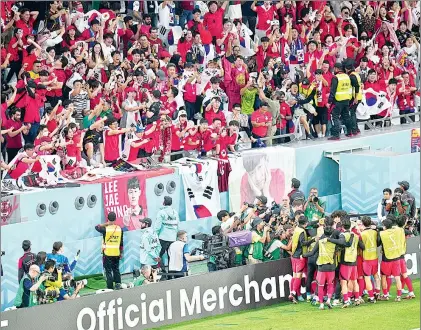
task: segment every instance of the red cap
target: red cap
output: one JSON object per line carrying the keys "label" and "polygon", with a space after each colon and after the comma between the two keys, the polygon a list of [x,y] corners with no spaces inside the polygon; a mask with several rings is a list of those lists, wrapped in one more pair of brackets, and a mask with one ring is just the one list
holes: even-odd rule
{"label": "red cap", "polygon": [[72,30],[76,30],[75,26],[71,25],[69,26],[68,26],[66,31]]}
{"label": "red cap", "polygon": [[160,54],[160,58],[163,59],[169,57],[171,57],[171,55],[168,51],[162,50]]}

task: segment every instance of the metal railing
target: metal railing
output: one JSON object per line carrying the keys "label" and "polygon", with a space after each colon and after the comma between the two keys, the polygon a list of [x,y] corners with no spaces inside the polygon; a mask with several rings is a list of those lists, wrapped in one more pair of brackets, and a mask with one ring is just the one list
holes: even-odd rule
{"label": "metal railing", "polygon": [[[361,121],[356,124],[365,125],[366,131],[382,129],[399,126],[412,124],[416,122],[415,118],[418,117],[418,123],[420,120],[420,112],[414,113],[401,115],[392,117],[388,117],[377,119],[372,119],[365,121]],[[276,135],[269,137],[260,138],[261,141],[267,141],[272,140],[273,145],[273,139],[281,139],[290,138],[290,141],[286,142],[278,143],[274,146],[283,145],[290,145],[295,142],[300,141],[301,134],[297,132],[293,133],[279,135]],[[173,152],[169,154],[170,156],[175,155],[179,155],[181,154],[186,157],[190,157],[192,155],[188,151],[180,150],[182,151]],[[402,118],[406,119],[406,123],[395,125],[392,124],[392,119],[400,119]],[[252,143],[250,141],[237,142],[239,146]],[[244,151],[250,150],[253,148],[240,148],[242,149],[237,151],[240,153]]]}

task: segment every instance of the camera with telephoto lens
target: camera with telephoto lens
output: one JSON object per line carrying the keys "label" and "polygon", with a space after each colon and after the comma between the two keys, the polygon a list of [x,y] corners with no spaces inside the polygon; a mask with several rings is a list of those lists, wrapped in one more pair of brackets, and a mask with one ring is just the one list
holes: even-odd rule
{"label": "camera with telephoto lens", "polygon": [[70,280],[63,281],[63,288],[65,289],[76,288],[79,284],[87,285],[87,280],[85,279],[78,281],[76,281],[72,279]]}

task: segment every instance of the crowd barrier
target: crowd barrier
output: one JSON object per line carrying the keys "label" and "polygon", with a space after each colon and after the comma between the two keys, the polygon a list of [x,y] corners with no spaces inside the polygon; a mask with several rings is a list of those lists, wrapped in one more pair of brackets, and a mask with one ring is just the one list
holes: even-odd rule
{"label": "crowd barrier", "polygon": [[[147,329],[210,316],[257,308],[274,304],[287,300],[292,271],[291,264],[289,258],[255,265],[250,265],[219,271],[217,275],[210,273],[157,283],[135,288],[116,291],[109,293],[82,297],[76,300],[55,303],[49,306],[38,306],[21,310],[14,310],[2,313],[2,329],[25,329],[38,330],[45,329],[47,324],[48,329],[75,330],[92,330],[115,329],[123,330],[137,328]],[[418,266],[420,262],[419,238],[410,238],[407,243],[407,253],[405,257],[409,275],[414,278],[418,277]]]}
{"label": "crowd barrier", "polygon": [[[43,251],[51,252],[53,241],[63,241],[65,249],[64,254],[71,260],[80,248],[81,256],[74,271],[76,276],[102,273],[101,246],[101,235],[95,231],[94,226],[104,221],[106,211],[114,210],[121,217],[128,203],[127,183],[130,178],[136,177],[142,190],[140,200],[147,216],[154,219],[163,202],[164,195],[173,197],[173,204],[181,219],[180,229],[184,229],[191,235],[198,232],[211,233],[211,229],[218,221],[215,216],[217,211],[221,209],[238,210],[242,201],[252,202],[252,198],[246,187],[250,168],[257,164],[266,168],[267,192],[270,197],[278,202],[290,190],[290,179],[294,177],[299,178],[302,184],[301,188],[306,194],[312,186],[317,187],[320,195],[327,201],[327,213],[341,208],[356,213],[376,213],[377,203],[382,197],[383,185],[387,184],[394,188],[399,180],[408,180],[419,205],[419,191],[415,188],[419,181],[419,158],[416,164],[416,155],[411,155],[412,130],[417,126],[413,124],[381,131],[377,134],[365,134],[359,138],[349,139],[333,143],[329,141],[296,143],[289,146],[276,146],[258,150],[244,151],[241,157],[234,158],[229,179],[229,192],[221,192],[215,207],[207,207],[213,215],[195,220],[189,219],[186,210],[188,192],[179,170],[165,171],[156,176],[153,172],[144,172],[127,173],[120,177],[103,179],[101,183],[82,184],[80,187],[48,189],[2,198],[2,228],[1,232],[2,250],[6,251],[6,255],[1,258],[4,274],[1,279],[1,310],[10,307],[18,289],[17,272],[17,261],[22,254],[21,245],[22,240],[31,239],[33,252]],[[378,150],[390,150],[399,155],[399,163],[392,160],[396,155],[387,156],[387,162],[379,161],[379,167],[382,163],[390,163],[389,167],[382,167],[380,174],[376,167],[365,166],[361,180],[364,184],[369,184],[374,176],[377,181],[377,186],[354,193],[359,189],[351,179],[343,175],[352,164],[357,172],[360,159],[356,163],[352,157],[343,157],[338,163],[325,156],[327,150],[331,153],[351,150],[370,145],[372,153]],[[124,258],[121,265],[121,272],[130,272],[139,265],[139,242],[142,230],[131,230],[124,233]],[[414,164],[403,171],[398,171],[404,164]],[[191,247],[197,246],[201,242],[190,240]],[[355,190],[348,193],[348,186]]]}

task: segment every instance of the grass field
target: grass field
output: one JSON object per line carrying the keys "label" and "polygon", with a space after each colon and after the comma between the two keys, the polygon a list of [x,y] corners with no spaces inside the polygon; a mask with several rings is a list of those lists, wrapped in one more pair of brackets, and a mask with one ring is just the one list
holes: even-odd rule
{"label": "grass field", "polygon": [[[375,304],[366,303],[360,306],[343,309],[337,307],[332,310],[318,310],[318,306],[313,306],[309,303],[302,303],[295,305],[288,303],[277,304],[269,307],[217,316],[160,328],[161,329],[181,329],[186,330],[209,329],[270,330],[287,330],[291,329],[298,330],[334,330],[338,329],[345,330],[408,330],[420,328],[420,281],[413,280],[416,299],[403,301],[399,303],[392,301],[380,301]],[[395,297],[396,291],[393,285],[390,292]]]}

